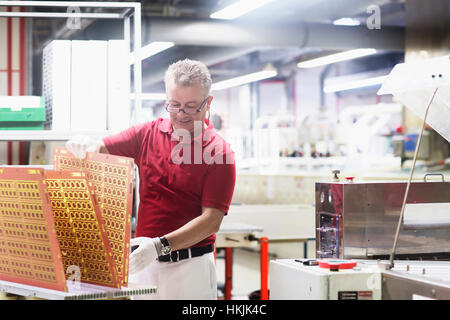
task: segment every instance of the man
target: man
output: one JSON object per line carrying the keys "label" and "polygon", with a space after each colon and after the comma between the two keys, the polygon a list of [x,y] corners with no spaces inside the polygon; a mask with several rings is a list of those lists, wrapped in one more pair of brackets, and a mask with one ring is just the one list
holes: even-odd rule
{"label": "man", "polygon": [[134,158],[139,169],[140,183],[139,190],[140,200],[137,221],[136,238],[131,240],[131,247],[138,245],[137,249],[130,255],[130,282],[157,286],[157,295],[150,295],[145,298],[174,299],[217,299],[217,289],[214,252],[215,233],[219,230],[223,217],[227,214],[235,186],[235,172],[234,155],[229,146],[216,132],[206,116],[209,111],[213,97],[210,96],[211,84],[211,76],[206,66],[200,62],[186,59],[172,64],[166,72],[165,81],[167,100],[166,109],[169,114],[169,119],[160,118],[154,121],[132,127],[118,134],[96,141],[87,138],[70,140],[67,144],[68,149],[78,156],[84,158],[86,151],[95,151]]}

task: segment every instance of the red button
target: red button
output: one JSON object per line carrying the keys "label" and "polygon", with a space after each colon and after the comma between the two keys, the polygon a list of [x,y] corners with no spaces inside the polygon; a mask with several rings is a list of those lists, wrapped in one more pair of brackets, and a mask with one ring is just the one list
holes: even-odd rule
{"label": "red button", "polygon": [[357,262],[355,262],[348,260],[319,260],[318,263],[319,263],[319,267],[329,269],[350,269],[354,268],[357,264]]}

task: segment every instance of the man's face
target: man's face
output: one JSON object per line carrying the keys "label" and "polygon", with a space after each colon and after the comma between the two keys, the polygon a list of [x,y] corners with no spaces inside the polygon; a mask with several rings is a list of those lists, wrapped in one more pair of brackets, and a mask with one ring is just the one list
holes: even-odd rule
{"label": "man's face", "polygon": [[[167,103],[175,107],[194,110],[198,109],[206,98],[199,82],[189,86],[185,86],[171,83],[167,89]],[[169,113],[172,124],[175,130],[180,129],[185,129],[192,133],[194,132],[194,122],[199,121],[202,126],[207,111],[209,110],[212,97],[210,97],[205,103],[201,111],[193,114],[187,114],[180,110],[180,113]]]}

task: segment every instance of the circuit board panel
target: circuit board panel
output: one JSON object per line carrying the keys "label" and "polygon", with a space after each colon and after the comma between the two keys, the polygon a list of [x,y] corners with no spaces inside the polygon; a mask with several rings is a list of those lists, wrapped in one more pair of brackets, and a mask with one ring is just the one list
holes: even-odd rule
{"label": "circuit board panel", "polygon": [[132,202],[133,198],[134,160],[130,158],[115,156],[107,154],[93,153],[88,152],[85,159],[79,159],[72,155],[67,149],[57,147],[54,151],[54,161],[55,169],[59,170],[80,171],[86,174],[88,181],[92,184],[94,192],[94,196],[99,205],[101,215],[105,223],[105,228],[108,239],[111,246],[113,258],[116,266],[119,279],[122,285],[126,286],[128,282],[128,270],[130,247]]}
{"label": "circuit board panel", "polygon": [[118,278],[109,242],[106,235],[105,224],[100,214],[99,207],[93,195],[93,189],[82,172],[56,171],[45,171],[45,179],[53,212],[57,236],[61,250],[63,263],[66,270],[72,266],[79,267],[80,281],[88,283],[120,288],[120,282]]}
{"label": "circuit board panel", "polygon": [[44,182],[44,170],[37,168],[6,168],[0,168],[0,280],[8,281],[60,291],[67,291],[65,271],[55,228],[54,220],[46,186]]}

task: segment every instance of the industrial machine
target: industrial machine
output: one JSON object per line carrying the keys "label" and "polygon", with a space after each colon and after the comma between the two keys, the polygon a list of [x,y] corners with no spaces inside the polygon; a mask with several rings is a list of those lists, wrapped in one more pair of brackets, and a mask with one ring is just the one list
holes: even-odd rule
{"label": "industrial machine", "polygon": [[[344,182],[318,182],[315,187],[316,219],[316,252],[318,258],[375,259],[386,259],[391,252],[402,205],[402,201],[406,186],[406,182],[354,182],[351,178]],[[450,182],[445,182],[442,175],[442,181],[429,181],[426,176],[422,182],[416,181],[411,183],[406,205],[406,209],[403,224],[400,231],[396,253],[397,259],[450,260],[450,233],[448,229],[450,222],[450,208],[447,204],[450,200]],[[439,211],[439,204],[449,209],[447,213]]]}
{"label": "industrial machine", "polygon": [[450,300],[450,262],[444,261],[416,261],[396,260],[393,268],[387,269],[388,261],[366,260],[339,260],[327,259],[323,260],[293,259],[280,259],[270,261],[270,300],[277,300],[422,300],[429,299]]}
{"label": "industrial machine", "polygon": [[344,269],[324,267],[318,265],[319,260],[316,265],[309,264],[310,260],[290,259],[275,260],[270,262],[270,300],[363,300],[381,300],[381,273],[377,266],[370,265],[368,266],[354,263],[355,266],[349,266]]}
{"label": "industrial machine", "polygon": [[450,300],[450,262],[444,261],[395,261],[394,267],[389,270],[381,270],[382,282],[382,300],[425,300],[429,299]]}
{"label": "industrial machine", "polygon": [[416,139],[411,137],[411,144],[406,148],[413,160],[408,181],[396,182],[383,181],[373,182],[354,182],[353,176],[341,181],[336,170],[333,181],[315,183],[316,242],[316,260],[305,261],[298,259],[275,260],[270,262],[270,299],[277,299],[403,299],[450,299],[450,262],[429,260],[450,260],[450,182],[446,182],[443,173],[441,181],[427,181],[428,173],[422,181],[413,180],[416,161],[421,158],[419,151],[422,139],[427,150],[425,128],[427,123],[445,140],[450,141],[450,73],[449,69],[450,55],[411,63],[404,63],[396,65],[377,94],[392,94],[395,101],[409,108],[423,120],[421,129]]}

